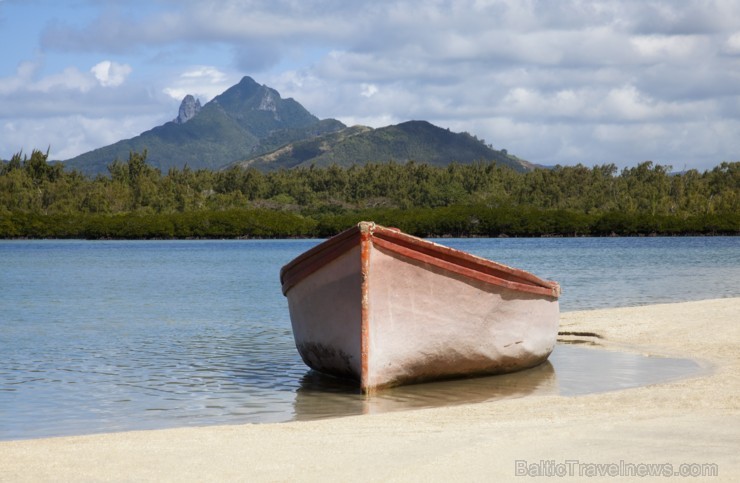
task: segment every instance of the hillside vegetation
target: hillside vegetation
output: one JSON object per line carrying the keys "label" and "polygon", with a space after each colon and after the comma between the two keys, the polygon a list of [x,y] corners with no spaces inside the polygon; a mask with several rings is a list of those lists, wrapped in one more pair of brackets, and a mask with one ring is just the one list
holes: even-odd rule
{"label": "hillside vegetation", "polygon": [[303,237],[332,235],[364,218],[422,236],[535,236],[719,234],[740,234],[740,162],[725,163],[703,173],[693,170],[671,175],[669,167],[646,162],[619,172],[615,166],[564,166],[521,173],[493,163],[453,164],[443,168],[419,163],[372,163],[344,168],[334,165],[323,168],[312,166],[266,172],[235,167],[225,171],[170,169],[164,174],[146,163],[146,153],[130,153],[128,161],[109,164],[109,175],[92,179],[47,162],[47,155],[35,150],[30,157],[19,154],[0,166],[0,237],[151,238],[224,237]]}
{"label": "hillside vegetation", "polygon": [[327,167],[333,165],[348,167],[359,164],[393,161],[403,163],[412,160],[423,160],[427,165],[446,166],[454,162],[468,164],[483,160],[512,168],[517,171],[532,170],[533,165],[503,151],[496,150],[475,136],[465,132],[457,133],[439,127],[425,121],[409,121],[400,124],[374,129],[364,126],[356,126],[287,144],[271,152],[236,164],[242,167],[251,167],[266,171],[284,168],[305,167]]}

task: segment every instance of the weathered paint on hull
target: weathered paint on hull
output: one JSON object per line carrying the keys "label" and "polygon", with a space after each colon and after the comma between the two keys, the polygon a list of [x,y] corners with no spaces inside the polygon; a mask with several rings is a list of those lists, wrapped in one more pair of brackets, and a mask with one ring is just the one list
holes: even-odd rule
{"label": "weathered paint on hull", "polygon": [[348,377],[360,380],[361,368],[360,348],[361,344],[361,276],[359,268],[360,248],[358,244],[336,259],[332,261],[293,287],[287,295],[293,332],[297,348],[303,360],[309,367],[328,374]]}
{"label": "weathered paint on hull", "polygon": [[281,278],[288,301],[296,346],[308,367],[325,373],[357,380],[364,393],[384,387],[450,377],[510,372],[534,366],[547,359],[556,342],[559,314],[558,303],[559,285],[524,272],[366,222],[364,222],[307,252],[283,268]]}

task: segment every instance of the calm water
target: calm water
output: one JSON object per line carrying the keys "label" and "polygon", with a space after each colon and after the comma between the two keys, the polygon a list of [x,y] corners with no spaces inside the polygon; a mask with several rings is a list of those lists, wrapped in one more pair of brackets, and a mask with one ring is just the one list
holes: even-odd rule
{"label": "calm water", "polygon": [[[396,388],[371,399],[363,398],[351,387],[307,370],[294,348],[286,302],[281,292],[277,274],[282,264],[319,242],[315,240],[268,241],[0,241],[0,439],[7,439],[196,425],[283,421],[471,402],[546,392],[573,395],[635,386],[686,375],[699,368],[691,361],[600,351],[572,345],[559,345],[548,364],[518,374]],[[733,296],[740,296],[740,238],[710,238],[499,239],[446,239],[443,243],[559,281],[563,287],[562,311]]]}

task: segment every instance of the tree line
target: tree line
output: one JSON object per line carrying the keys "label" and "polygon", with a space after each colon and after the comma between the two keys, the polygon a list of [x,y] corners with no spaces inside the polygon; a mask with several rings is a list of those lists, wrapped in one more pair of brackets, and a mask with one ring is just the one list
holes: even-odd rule
{"label": "tree line", "polygon": [[34,149],[30,156],[19,153],[0,165],[0,237],[75,238],[301,237],[332,235],[365,218],[421,236],[590,236],[623,235],[740,234],[740,162],[724,162],[710,170],[671,173],[671,167],[646,162],[619,171],[614,164],[563,166],[520,173],[494,163],[454,164],[440,168],[421,163],[374,163],[349,167],[302,168],[264,173],[256,169],[236,167],[222,171],[173,169],[164,174],[146,163],[146,152],[132,152],[126,161],[116,160],[108,166],[109,175],[89,178],[75,171],[66,171],[61,163],[48,163],[48,154]]}

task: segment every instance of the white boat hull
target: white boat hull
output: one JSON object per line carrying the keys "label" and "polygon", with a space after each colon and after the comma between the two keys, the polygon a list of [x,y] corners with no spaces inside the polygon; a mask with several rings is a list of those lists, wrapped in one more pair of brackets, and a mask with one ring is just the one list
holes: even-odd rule
{"label": "white boat hull", "polygon": [[534,366],[546,360],[555,346],[559,322],[558,285],[527,273],[369,223],[361,223],[354,233],[347,232],[328,241],[284,267],[281,276],[288,301],[296,346],[308,367],[328,374],[356,379],[364,392],[391,386],[445,378],[510,372]]}

